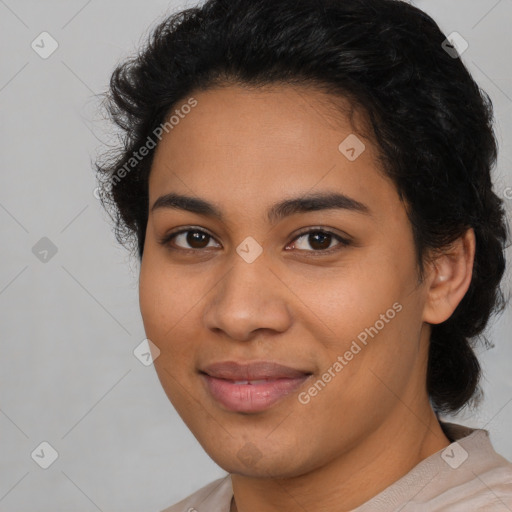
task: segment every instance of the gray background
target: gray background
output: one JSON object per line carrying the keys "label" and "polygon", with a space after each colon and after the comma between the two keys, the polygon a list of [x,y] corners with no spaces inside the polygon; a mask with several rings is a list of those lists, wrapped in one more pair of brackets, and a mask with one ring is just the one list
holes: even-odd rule
{"label": "gray background", "polygon": [[[96,185],[91,163],[105,148],[102,144],[113,141],[109,128],[98,113],[97,93],[104,91],[115,64],[134,51],[154,24],[172,11],[196,4],[154,0],[142,2],[85,0],[59,1],[0,0],[0,91],[1,131],[0,226],[2,230],[0,284],[1,343],[0,380],[0,511],[158,511],[184,497],[206,483],[225,474],[203,451],[167,400],[152,366],[144,366],[132,353],[145,337],[139,310],[137,290],[138,265],[123,248],[117,246],[105,213],[93,193]],[[512,209],[512,107],[512,34],[512,0],[430,0],[412,2],[433,16],[446,34],[457,31],[470,43],[462,58],[481,86],[490,94],[495,106],[501,153],[495,177],[497,193],[505,197],[509,216]],[[512,460],[512,345],[510,341],[512,318],[510,309],[488,330],[497,347],[481,355],[484,367],[486,400],[479,412],[465,415],[457,421],[489,429],[496,450]],[[45,440],[60,454],[48,469],[42,469],[30,455]],[[45,30],[58,42],[58,50],[45,60],[30,45]],[[41,262],[32,250],[42,237],[47,237],[58,251]]]}

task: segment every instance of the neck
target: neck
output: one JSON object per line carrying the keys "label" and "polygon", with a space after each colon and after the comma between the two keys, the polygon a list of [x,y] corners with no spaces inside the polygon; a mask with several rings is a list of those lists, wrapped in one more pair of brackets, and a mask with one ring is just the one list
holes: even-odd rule
{"label": "neck", "polygon": [[231,475],[235,499],[230,512],[275,512],[292,511],[300,509],[324,512],[347,512],[363,504],[405,475],[421,461],[449,445],[450,441],[444,434],[436,417],[428,402],[423,413],[411,415],[411,411],[401,403],[400,414],[394,415],[392,419],[381,425],[360,443],[327,464],[306,474],[290,478],[258,478],[237,474]]}

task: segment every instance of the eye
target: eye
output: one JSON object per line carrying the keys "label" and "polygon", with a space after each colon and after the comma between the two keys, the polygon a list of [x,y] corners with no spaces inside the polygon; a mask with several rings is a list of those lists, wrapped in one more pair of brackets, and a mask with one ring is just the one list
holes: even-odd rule
{"label": "eye", "polygon": [[[178,245],[178,249],[189,250],[200,250],[208,247],[208,243],[213,237],[206,232],[200,229],[189,227],[190,228],[183,229],[177,232],[173,232],[166,235],[160,242],[162,245],[169,246],[174,250],[173,244],[170,243],[174,240],[174,245]],[[178,241],[183,244],[188,244],[189,247],[179,245],[175,242]]]}
{"label": "eye", "polygon": [[[302,245],[300,251],[325,254],[333,252],[351,244],[350,240],[332,232],[321,228],[311,228],[299,234],[293,241],[292,246]],[[214,240],[213,236],[201,229],[191,227],[187,227],[176,232],[172,232],[164,236],[159,242],[162,245],[167,246],[173,250],[199,251],[208,247],[210,241]],[[305,239],[301,244],[297,244],[296,240]],[[314,250],[308,250],[307,245]],[[339,242],[333,246],[332,242]]]}
{"label": "eye", "polygon": [[[319,228],[314,228],[301,233],[294,241],[293,246],[297,247],[297,246],[302,245],[299,250],[308,252],[323,253],[330,253],[350,245],[351,241],[332,232]],[[300,245],[295,241],[304,239]],[[313,248],[313,251],[309,250],[307,246]],[[338,244],[331,245],[337,240]]]}

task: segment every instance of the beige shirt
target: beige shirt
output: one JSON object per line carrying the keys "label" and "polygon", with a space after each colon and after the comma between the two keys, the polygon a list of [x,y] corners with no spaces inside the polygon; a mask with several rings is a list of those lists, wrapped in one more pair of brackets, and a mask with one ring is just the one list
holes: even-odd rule
{"label": "beige shirt", "polygon": [[[368,501],[351,512],[436,512],[440,511],[459,512],[512,512],[512,464],[506,459],[495,452],[490,441],[488,431],[480,429],[472,429],[459,425],[442,422],[442,427],[449,439],[455,441],[446,448],[430,456],[419,463],[408,473]],[[227,475],[208,484],[178,503],[161,512],[230,512],[230,506],[233,493],[230,475]]]}

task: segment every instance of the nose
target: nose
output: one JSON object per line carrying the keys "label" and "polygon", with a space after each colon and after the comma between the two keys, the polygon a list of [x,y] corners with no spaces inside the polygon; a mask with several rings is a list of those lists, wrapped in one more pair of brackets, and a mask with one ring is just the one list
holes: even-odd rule
{"label": "nose", "polygon": [[208,296],[209,300],[206,304],[204,312],[204,322],[207,328],[218,333],[222,332],[231,339],[242,341],[249,341],[262,330],[270,330],[274,332],[282,333],[290,327],[292,320],[292,316],[289,309],[289,300],[291,292],[268,265],[263,256],[250,264],[235,254],[232,266]]}

